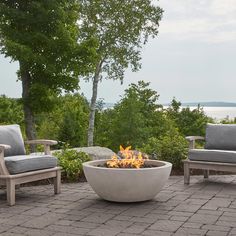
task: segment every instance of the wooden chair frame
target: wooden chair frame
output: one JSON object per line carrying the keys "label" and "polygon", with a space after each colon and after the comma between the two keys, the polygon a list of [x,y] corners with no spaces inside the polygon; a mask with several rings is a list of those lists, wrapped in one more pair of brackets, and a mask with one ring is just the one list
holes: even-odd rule
{"label": "wooden chair frame", "polygon": [[[11,175],[8,171],[5,164],[4,157],[4,150],[11,148],[9,145],[1,144],[0,145],[0,185],[2,185],[6,186],[7,196],[7,202],[10,206],[15,205],[15,187],[20,184],[25,183],[31,182],[39,180],[53,178],[54,184],[54,193],[58,195],[61,191],[61,168],[57,167],[46,169],[32,171],[18,174]],[[57,141],[51,140],[46,140],[40,139],[42,140],[35,140],[25,141],[25,144],[35,144],[44,145],[44,151],[45,155],[51,155],[50,146],[53,145],[57,144]]]}
{"label": "wooden chair frame", "polygon": [[[187,159],[183,161],[184,163],[184,182],[185,184],[189,184],[190,180],[190,169],[202,169],[204,174],[204,178],[208,178],[209,176],[209,170],[221,171],[236,172],[236,164],[230,163],[215,162],[201,161],[194,161]],[[205,140],[205,138],[201,136],[189,136],[185,138],[189,141],[189,149],[194,149],[195,147],[195,141],[198,140]]]}

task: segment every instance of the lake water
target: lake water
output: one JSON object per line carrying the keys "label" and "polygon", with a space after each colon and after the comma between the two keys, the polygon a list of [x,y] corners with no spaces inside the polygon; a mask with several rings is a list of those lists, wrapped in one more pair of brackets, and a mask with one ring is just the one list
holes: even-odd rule
{"label": "lake water", "polygon": [[[223,118],[234,119],[236,116],[236,107],[203,107],[203,109],[206,115],[215,119],[218,120],[225,119]],[[190,107],[190,109],[193,109],[197,107],[195,107]]]}
{"label": "lake water", "polygon": [[[205,106],[203,109],[206,115],[218,121],[223,119],[227,118],[231,120],[233,120],[236,116],[236,107],[210,107]],[[111,108],[115,105],[112,103],[107,103],[105,107],[105,109],[107,108]],[[197,107],[191,107],[190,105],[190,109],[192,110],[196,108]],[[168,108],[168,106],[163,106],[163,108]]]}

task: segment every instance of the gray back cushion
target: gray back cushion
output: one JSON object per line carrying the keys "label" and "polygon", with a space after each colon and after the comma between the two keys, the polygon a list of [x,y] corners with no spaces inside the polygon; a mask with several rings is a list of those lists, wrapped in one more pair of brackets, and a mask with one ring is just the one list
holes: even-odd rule
{"label": "gray back cushion", "polygon": [[5,126],[0,126],[0,144],[6,144],[11,146],[11,149],[5,150],[4,154],[5,158],[7,156],[24,155],[26,154],[25,150],[24,143],[19,125],[3,125]]}
{"label": "gray back cushion", "polygon": [[234,124],[207,124],[206,131],[206,141],[205,148],[208,149],[228,150],[236,150],[236,125]]}

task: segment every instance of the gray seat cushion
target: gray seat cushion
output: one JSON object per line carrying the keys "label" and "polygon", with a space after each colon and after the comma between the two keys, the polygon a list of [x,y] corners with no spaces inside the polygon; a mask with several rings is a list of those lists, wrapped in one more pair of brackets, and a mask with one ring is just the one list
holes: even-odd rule
{"label": "gray seat cushion", "polygon": [[11,146],[11,149],[5,150],[4,152],[4,156],[10,156],[21,155],[25,155],[26,152],[25,151],[24,143],[19,125],[3,125],[5,126],[0,126],[0,144],[6,144]]}
{"label": "gray seat cushion", "polygon": [[213,162],[232,163],[236,163],[236,151],[226,150],[216,150],[198,149],[191,149],[190,148],[188,157],[190,160],[197,161],[204,161]]}
{"label": "gray seat cushion", "polygon": [[5,164],[10,174],[17,174],[36,170],[52,168],[57,166],[57,158],[49,155],[19,155],[17,156],[9,156],[5,158]]}
{"label": "gray seat cushion", "polygon": [[236,150],[236,125],[234,124],[207,124],[206,131],[206,141],[205,148],[208,149],[227,150]]}

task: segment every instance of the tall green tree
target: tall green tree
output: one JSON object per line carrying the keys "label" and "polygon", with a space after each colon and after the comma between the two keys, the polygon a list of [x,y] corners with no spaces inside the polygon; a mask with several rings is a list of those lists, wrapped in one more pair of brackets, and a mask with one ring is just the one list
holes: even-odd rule
{"label": "tall green tree", "polygon": [[128,146],[130,145],[134,148],[143,146],[147,142],[150,137],[158,137],[167,131],[170,124],[166,119],[164,114],[161,110],[162,106],[158,104],[158,100],[159,96],[156,91],[149,88],[149,84],[142,81],[140,81],[136,84],[132,84],[125,91],[124,97],[114,106],[114,109],[108,110],[101,115],[99,124],[97,126],[96,135],[97,133],[96,141],[100,144],[109,146],[112,150],[117,150],[120,144],[124,146]]}
{"label": "tall green tree", "polygon": [[92,146],[94,137],[94,127],[96,103],[98,86],[98,82],[103,78],[123,81],[125,69],[130,66],[134,72],[141,68],[141,57],[140,52],[143,44],[147,43],[149,37],[155,37],[158,33],[158,28],[162,15],[162,9],[156,5],[153,4],[151,0],[127,0],[123,1],[117,0],[81,0],[81,16],[80,27],[82,32],[81,37],[86,39],[92,37],[98,39],[98,45],[96,49],[97,55],[96,67],[95,67],[93,72],[85,79],[92,80],[93,84],[92,95],[90,106],[90,112],[88,134],[88,146]]}
{"label": "tall green tree", "polygon": [[78,88],[78,76],[87,72],[93,64],[91,54],[93,54],[92,46],[93,41],[80,41],[78,45],[78,38],[79,34],[77,22],[79,18],[79,10],[78,1],[74,0],[44,0],[40,1],[32,0],[11,0],[13,1],[0,0],[0,52],[14,61],[19,61],[19,66],[18,77],[22,84],[22,93],[27,139],[34,139],[36,135],[35,132],[34,115],[37,113],[50,110],[52,108],[54,96],[60,94],[63,90],[70,91]]}

